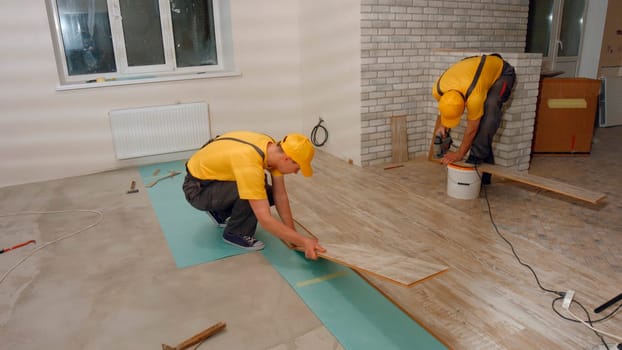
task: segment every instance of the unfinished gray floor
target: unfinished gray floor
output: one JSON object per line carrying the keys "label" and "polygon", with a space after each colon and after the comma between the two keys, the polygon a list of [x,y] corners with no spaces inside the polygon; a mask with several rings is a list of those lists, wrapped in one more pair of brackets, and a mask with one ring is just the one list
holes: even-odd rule
{"label": "unfinished gray floor", "polygon": [[[130,181],[141,179],[134,168],[105,173],[0,189],[0,214],[71,210],[95,210],[103,213],[103,220],[96,226],[41,249],[20,265],[0,284],[0,337],[4,349],[159,349],[162,343],[174,346],[218,321],[226,321],[227,329],[210,338],[201,348],[222,349],[339,349],[340,345],[260,253],[250,253],[183,269],[177,269],[145,191],[140,185],[140,193],[126,194]],[[3,273],[36,248],[65,235],[74,233],[98,221],[100,217],[96,212],[70,212],[0,217],[0,244],[5,248],[26,240],[35,239],[37,243],[0,255],[0,272]]]}
{"label": "unfinished gray floor", "polygon": [[[144,188],[140,184],[138,193],[126,194],[130,181],[141,179],[135,168],[0,189],[0,247],[5,248],[33,238],[38,243],[0,255],[0,270],[2,274],[38,247],[69,234],[69,238],[44,247],[14,269],[0,285],[0,338],[4,349],[159,349],[162,343],[174,345],[219,321],[227,322],[227,330],[208,339],[199,349],[341,349],[341,346],[260,253],[251,253],[182,269],[176,268]],[[551,248],[551,252],[566,257],[579,259],[598,270],[609,271],[613,284],[620,285],[620,238],[621,216],[620,185],[622,128],[597,129],[593,154],[588,157],[535,157],[530,172],[606,192],[610,202],[598,211],[603,215],[596,224],[582,213],[580,205],[551,194],[538,203],[557,216],[539,212],[529,201],[535,190],[519,185],[493,185],[491,195],[497,194],[492,208],[504,230]],[[446,202],[470,215],[486,216],[481,200],[463,201],[446,198],[442,170],[416,173],[417,194]],[[66,211],[73,211],[31,215],[3,216],[14,213]],[[86,231],[78,232],[101,219],[96,212],[75,210],[91,210],[103,213],[102,221]],[[571,326],[574,331],[585,332],[580,326]],[[455,348],[471,348],[467,342]],[[570,226],[579,223],[581,231]]]}

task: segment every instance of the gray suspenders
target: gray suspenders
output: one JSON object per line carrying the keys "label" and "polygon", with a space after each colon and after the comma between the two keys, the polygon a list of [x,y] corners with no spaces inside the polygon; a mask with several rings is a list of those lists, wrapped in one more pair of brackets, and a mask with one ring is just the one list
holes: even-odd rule
{"label": "gray suspenders", "polygon": [[[261,157],[263,161],[264,159],[265,161],[265,153],[257,146],[247,141],[241,139],[229,137],[217,137],[213,139],[211,139],[200,148],[202,148],[206,147],[209,144],[216,141],[225,140],[229,140],[238,142],[246,144],[253,147]],[[212,181],[213,180],[202,180],[195,177],[190,173],[187,167],[187,162],[186,164],[186,171],[189,176],[196,181],[197,181],[202,184],[206,184]]]}
{"label": "gray suspenders", "polygon": [[[480,76],[486,60],[487,55],[482,55],[478,66],[473,79],[464,97],[465,101],[467,100],[477,83]],[[440,82],[444,73],[443,73],[437,82],[436,89],[439,96],[443,96],[444,92],[441,90],[440,86]]]}
{"label": "gray suspenders", "polygon": [[261,157],[263,160],[265,157],[265,155],[263,151],[257,146],[251,143],[241,139],[229,137],[220,137],[216,136],[218,137],[209,141],[200,148],[202,148],[213,142],[223,140],[230,140],[246,144],[253,147]]}

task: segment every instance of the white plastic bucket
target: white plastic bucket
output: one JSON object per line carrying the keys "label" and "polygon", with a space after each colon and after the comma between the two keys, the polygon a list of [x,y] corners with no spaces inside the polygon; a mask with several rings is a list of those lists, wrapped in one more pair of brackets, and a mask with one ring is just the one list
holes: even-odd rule
{"label": "white plastic bucket", "polygon": [[447,164],[447,194],[451,197],[459,199],[473,199],[478,197],[479,195],[481,184],[481,180],[475,168],[464,167],[453,164]]}

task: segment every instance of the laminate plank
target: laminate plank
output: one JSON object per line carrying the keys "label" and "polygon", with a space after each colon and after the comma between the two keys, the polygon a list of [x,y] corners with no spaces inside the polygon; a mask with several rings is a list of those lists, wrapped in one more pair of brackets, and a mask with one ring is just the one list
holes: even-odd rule
{"label": "laminate plank", "polygon": [[[411,287],[426,280],[434,277],[446,271],[449,267],[431,263],[418,259],[399,254],[392,253],[359,244],[337,243],[329,243],[323,242],[322,246],[328,250],[324,253],[318,253],[318,256],[361,272],[365,272],[388,282],[396,284],[405,287]],[[303,252],[302,247],[292,246],[289,247]]]}
{"label": "laminate plank", "polygon": [[354,244],[335,243],[323,243],[328,252],[319,254],[324,258],[345,265],[359,271],[366,272],[376,276],[382,278],[391,283],[396,283],[407,287],[411,287],[417,284],[434,277],[446,271],[448,267],[426,262],[422,260],[398,254],[386,252],[381,250]]}
{"label": "laminate plank", "polygon": [[391,119],[391,129],[392,151],[392,162],[397,163],[401,162],[408,161],[407,119],[405,115],[401,116],[393,116]]}
{"label": "laminate plank", "polygon": [[487,172],[504,178],[533,186],[584,201],[594,204],[598,204],[604,201],[607,196],[603,193],[589,190],[569,184],[524,172],[520,172],[510,168],[489,164],[481,164],[477,168],[483,172]]}

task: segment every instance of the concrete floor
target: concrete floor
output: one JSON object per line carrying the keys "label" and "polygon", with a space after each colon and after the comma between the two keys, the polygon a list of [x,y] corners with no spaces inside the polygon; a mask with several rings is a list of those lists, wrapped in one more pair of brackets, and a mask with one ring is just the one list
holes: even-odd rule
{"label": "concrete floor", "polygon": [[[15,350],[38,349],[159,349],[162,343],[175,345],[219,321],[225,321],[228,328],[207,340],[199,349],[339,349],[343,348],[260,253],[251,253],[177,270],[144,187],[138,193],[126,194],[130,181],[141,179],[136,169],[123,169],[115,171],[39,183],[0,188],[0,247],[5,248],[34,238],[37,243],[0,255],[0,274],[14,269],[0,281],[0,337],[3,348]],[[563,169],[573,169],[593,158],[539,157],[532,162],[533,172],[543,176],[550,174],[562,179],[569,174]],[[611,149],[611,155],[595,154],[594,159],[620,158],[620,146],[611,147],[599,144],[599,153]],[[622,127],[605,130],[607,140],[620,140]],[[619,260],[591,262],[606,264],[618,272]],[[608,209],[618,218],[620,206]],[[614,183],[619,183],[619,173],[614,173]],[[575,183],[589,185],[589,178]],[[62,237],[67,239],[46,245]],[[611,224],[620,225],[617,218]],[[595,143],[603,139],[596,136]]]}
{"label": "concrete floor", "polygon": [[[35,253],[14,269],[0,284],[0,338],[4,349],[159,349],[162,343],[174,346],[219,321],[227,322],[226,329],[210,338],[200,348],[223,349],[341,349],[340,345],[297,295],[260,253],[250,253],[182,269],[177,269],[143,186],[136,194],[126,194],[131,180],[141,180],[135,168],[92,175],[10,187],[0,189],[0,246],[6,248],[33,238],[38,242],[0,255],[0,270],[2,274],[30,254]],[[44,245],[66,235],[71,235],[65,239],[36,251]],[[54,212],[65,210],[94,210],[102,213],[82,211]],[[101,220],[95,227],[79,231]],[[51,213],[29,215],[31,211]],[[15,217],[10,213],[23,213]]]}

